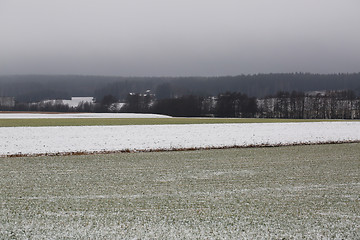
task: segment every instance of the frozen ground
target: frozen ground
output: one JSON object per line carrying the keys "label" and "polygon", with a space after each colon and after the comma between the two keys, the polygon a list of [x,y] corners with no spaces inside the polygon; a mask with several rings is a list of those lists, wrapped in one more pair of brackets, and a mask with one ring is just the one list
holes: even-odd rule
{"label": "frozen ground", "polygon": [[169,118],[170,116],[155,114],[150,114],[130,113],[63,113],[65,114],[57,113],[50,114],[48,113],[0,113],[0,119],[40,119],[63,118]]}
{"label": "frozen ground", "polygon": [[6,127],[0,128],[0,156],[15,155],[15,154],[28,155],[80,152],[133,151],[163,150],[201,148],[216,148],[238,146],[281,145],[338,142],[351,142],[360,141],[360,122],[313,122],[309,123],[262,123],[240,124],[204,124],[182,125],[144,125],[112,126],[84,126],[62,127]]}
{"label": "frozen ground", "polygon": [[75,156],[0,158],[0,239],[288,239],[360,239],[360,143],[269,148],[225,149],[219,150],[95,155]]}

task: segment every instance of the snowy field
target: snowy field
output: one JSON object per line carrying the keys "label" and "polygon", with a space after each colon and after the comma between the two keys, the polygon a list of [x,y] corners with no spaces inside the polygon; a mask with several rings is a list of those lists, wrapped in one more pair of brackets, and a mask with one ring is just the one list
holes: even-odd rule
{"label": "snowy field", "polygon": [[360,239],[360,143],[344,144],[266,148],[228,149],[200,151],[162,152],[127,154],[108,154],[71,156],[0,158],[0,239],[335,239]]}
{"label": "snowy field", "polygon": [[65,114],[59,113],[51,113],[53,114],[45,113],[0,113],[0,119],[41,119],[64,118],[170,118],[170,116],[155,114],[151,114],[131,113],[63,113]]}
{"label": "snowy field", "polygon": [[360,141],[360,122],[310,122],[306,123],[262,123],[240,124],[203,124],[181,125],[144,125],[112,126],[83,126],[61,127],[6,127],[0,128],[0,156],[15,155],[35,155],[80,152],[86,152],[137,151],[164,150],[185,149],[216,148],[240,146],[281,145],[341,142],[353,142]]}

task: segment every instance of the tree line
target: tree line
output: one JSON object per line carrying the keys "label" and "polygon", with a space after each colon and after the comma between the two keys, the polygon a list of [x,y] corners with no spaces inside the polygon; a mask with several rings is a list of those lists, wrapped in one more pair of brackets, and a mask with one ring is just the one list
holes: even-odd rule
{"label": "tree line", "polygon": [[13,107],[5,106],[0,106],[0,110],[21,111],[91,112],[116,112],[149,113],[163,114],[178,117],[205,117],[250,118],[278,118],[301,119],[360,119],[360,99],[352,90],[344,90],[340,91],[331,91],[311,92],[307,93],[295,91],[289,92],[281,91],[276,94],[261,98],[250,97],[245,94],[237,92],[227,92],[219,94],[215,96],[206,97],[194,95],[185,95],[180,97],[170,98],[157,98],[156,95],[149,92],[143,94],[137,93],[129,93],[126,98],[125,102],[119,103],[118,99],[111,95],[106,95],[100,100],[93,103],[87,102],[80,102],[77,107],[70,107],[64,104],[60,101],[48,101],[36,103],[15,103]]}
{"label": "tree line", "polygon": [[122,111],[125,112],[142,112],[162,114],[180,117],[218,117],[241,118],[278,118],[301,119],[360,119],[360,98],[355,95],[354,91],[347,90],[341,91],[331,91],[313,92],[307,93],[294,91],[290,92],[281,91],[276,94],[261,98],[250,97],[245,94],[234,92],[228,92],[220,94],[214,97],[205,97],[193,95],[188,95],[177,98],[153,99],[147,95],[135,94],[130,95]]}
{"label": "tree line", "polygon": [[307,94],[302,93],[304,92],[278,92],[275,96],[271,96],[258,100],[258,117],[265,118],[283,118],[306,119],[360,119],[360,98],[356,96],[354,92],[350,90],[345,90],[343,91],[332,91],[318,92]]}

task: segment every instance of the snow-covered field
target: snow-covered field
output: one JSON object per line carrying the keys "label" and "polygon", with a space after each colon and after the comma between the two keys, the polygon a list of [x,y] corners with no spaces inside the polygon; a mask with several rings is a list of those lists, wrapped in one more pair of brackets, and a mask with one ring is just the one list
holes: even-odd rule
{"label": "snow-covered field", "polygon": [[307,123],[262,123],[240,124],[204,124],[182,125],[149,125],[107,126],[82,126],[60,127],[6,127],[0,128],[0,156],[14,155],[18,154],[23,155],[53,154],[58,153],[87,152],[138,151],[184,149],[199,148],[215,148],[241,146],[280,145],[302,144],[336,142],[351,142],[360,141],[360,122],[309,122]]}
{"label": "snow-covered field", "polygon": [[130,113],[66,113],[62,114],[56,113],[48,114],[50,113],[0,113],[0,119],[40,119],[63,118],[170,118],[170,116],[163,115],[157,114],[152,114]]}

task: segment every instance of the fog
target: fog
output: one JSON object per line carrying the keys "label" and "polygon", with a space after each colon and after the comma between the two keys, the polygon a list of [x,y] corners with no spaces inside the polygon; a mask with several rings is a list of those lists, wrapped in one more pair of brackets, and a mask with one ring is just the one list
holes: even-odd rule
{"label": "fog", "polygon": [[210,76],[278,72],[306,72],[319,73],[360,72],[360,33],[358,25],[360,21],[360,1],[356,0],[271,0],[118,0],[0,0],[0,75],[11,74],[75,74],[98,75],[143,76]]}

